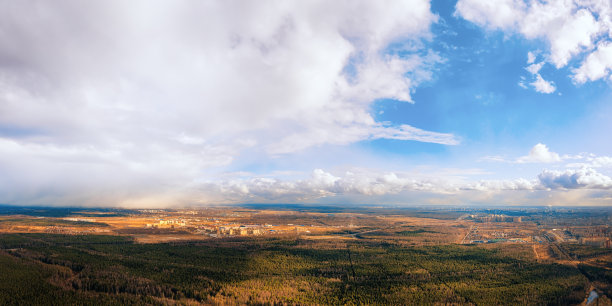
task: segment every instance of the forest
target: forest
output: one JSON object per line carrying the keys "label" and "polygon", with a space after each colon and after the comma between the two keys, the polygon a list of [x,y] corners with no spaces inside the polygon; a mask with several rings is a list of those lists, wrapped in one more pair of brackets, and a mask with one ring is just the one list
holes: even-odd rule
{"label": "forest", "polygon": [[[0,305],[22,304],[24,300],[32,304],[117,304],[140,305],[171,304],[327,304],[337,305],[372,304],[464,304],[487,305],[498,304],[557,305],[580,304],[589,291],[587,275],[603,280],[611,277],[593,267],[572,266],[538,262],[523,254],[530,252],[529,245],[515,245],[510,249],[486,247],[475,245],[454,245],[408,246],[374,239],[316,240],[293,237],[273,237],[230,238],[169,243],[141,244],[126,236],[35,234],[0,234]],[[398,235],[419,235],[421,231],[399,231]]]}

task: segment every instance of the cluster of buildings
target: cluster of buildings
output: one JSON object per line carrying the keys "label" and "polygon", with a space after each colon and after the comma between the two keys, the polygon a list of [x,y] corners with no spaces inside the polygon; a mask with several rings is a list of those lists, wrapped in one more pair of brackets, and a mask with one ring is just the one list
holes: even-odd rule
{"label": "cluster of buildings", "polygon": [[148,228],[166,228],[183,227],[187,225],[187,224],[186,220],[182,219],[175,219],[163,220],[163,219],[158,221],[158,223],[146,224],[147,229]]}
{"label": "cluster of buildings", "polygon": [[262,228],[258,225],[242,225],[238,226],[219,226],[217,229],[217,235],[228,235],[241,236],[260,235],[264,232]]}
{"label": "cluster of buildings", "polygon": [[514,216],[498,215],[494,214],[492,215],[486,215],[482,216],[476,215],[471,215],[470,217],[475,220],[483,222],[515,222],[519,223],[523,221],[521,216]]}
{"label": "cluster of buildings", "polygon": [[69,217],[67,218],[63,218],[63,220],[77,222],[96,222],[96,220],[95,219],[85,218],[75,218]]}
{"label": "cluster of buildings", "polygon": [[611,248],[612,246],[611,237],[612,239],[612,227],[605,225],[601,226],[597,226],[585,227],[578,226],[569,228],[567,232],[577,238],[577,242],[581,244],[586,245],[603,248]]}
{"label": "cluster of buildings", "polygon": [[[265,231],[262,225],[245,225],[203,226],[191,225],[191,228],[197,232],[197,233],[208,234],[214,237],[223,236],[245,236],[262,235]],[[160,220],[156,223],[146,224],[146,228],[174,228],[178,227],[183,228],[190,224],[184,219],[169,219],[167,220]]]}
{"label": "cluster of buildings", "polygon": [[[262,235],[268,231],[267,227],[271,227],[273,226],[268,224],[262,225],[250,225],[230,224],[220,225],[222,224],[214,224],[220,221],[216,219],[210,220],[207,217],[205,224],[200,223],[200,219],[187,219],[179,217],[180,218],[166,219],[158,219],[157,222],[146,224],[146,228],[158,229],[165,228],[183,228],[186,230],[202,234],[207,234],[213,237],[228,236],[247,236]],[[209,224],[210,221],[214,221],[213,224]],[[268,230],[271,232],[276,232],[273,230]]]}
{"label": "cluster of buildings", "polygon": [[[200,226],[197,231],[198,233],[211,235],[211,237],[230,236],[245,236],[262,235],[267,231],[259,225],[225,225],[223,226]],[[270,231],[273,232],[273,230]]]}
{"label": "cluster of buildings", "polygon": [[606,237],[583,237],[579,239],[580,244],[586,245],[603,248],[611,248],[612,244],[610,238]]}

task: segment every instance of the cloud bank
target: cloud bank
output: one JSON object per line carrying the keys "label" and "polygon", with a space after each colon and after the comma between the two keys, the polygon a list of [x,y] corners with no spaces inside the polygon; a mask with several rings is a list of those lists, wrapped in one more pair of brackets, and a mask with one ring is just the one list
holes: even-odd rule
{"label": "cloud bank", "polygon": [[459,143],[454,135],[376,121],[369,108],[376,99],[388,98],[412,103],[412,93],[418,85],[429,80],[442,58],[423,47],[423,42],[431,39],[430,25],[438,20],[425,0],[383,2],[361,1],[260,1],[251,3],[239,1],[202,2],[182,1],[65,1],[53,2],[30,1],[1,1],[0,20],[0,169],[1,175],[0,202],[32,204],[95,202],[130,203],[155,198],[161,201],[186,193],[212,169],[229,165],[245,150],[254,150],[270,156],[297,152],[311,147],[346,144],[380,138],[429,142],[450,145]]}
{"label": "cloud bank", "polygon": [[[415,194],[424,193],[450,198],[472,192],[477,192],[493,196],[510,192],[566,192],[574,190],[583,190],[593,192],[612,189],[612,178],[591,168],[560,170],[543,170],[536,178],[530,179],[520,178],[508,180],[486,180],[472,181],[459,177],[446,176],[442,177],[417,175],[413,173],[385,172],[359,169],[338,174],[334,174],[320,169],[315,169],[308,178],[297,180],[283,180],[275,178],[263,177],[237,178],[202,185],[207,194],[219,197],[219,201],[242,202],[316,202],[323,198],[330,198],[346,196],[360,196],[371,199],[381,199],[391,195],[402,195],[395,200],[400,203],[410,203],[415,199]],[[462,203],[469,203],[470,199],[462,199]],[[510,201],[517,198],[508,195]]]}

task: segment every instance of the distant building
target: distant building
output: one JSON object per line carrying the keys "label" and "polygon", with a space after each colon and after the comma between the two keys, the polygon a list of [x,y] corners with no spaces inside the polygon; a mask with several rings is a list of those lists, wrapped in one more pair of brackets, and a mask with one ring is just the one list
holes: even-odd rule
{"label": "distant building", "polygon": [[241,236],[256,235],[260,235],[263,233],[259,225],[243,225],[239,226],[222,226],[218,227],[218,231],[217,231],[219,235],[232,235]]}
{"label": "distant building", "polygon": [[521,217],[512,217],[504,215],[500,215],[492,214],[493,215],[488,215],[477,217],[476,220],[480,220],[482,222],[522,222]]}
{"label": "distant building", "polygon": [[184,220],[165,220],[161,219],[163,220],[159,220],[159,225],[167,225],[172,227],[177,226],[182,226],[180,227],[186,226],[186,221]]}
{"label": "distant building", "polygon": [[588,238],[582,237],[584,238],[580,238],[580,244],[586,245],[603,248],[609,248],[610,246],[610,241],[608,238],[604,237],[598,237]]}

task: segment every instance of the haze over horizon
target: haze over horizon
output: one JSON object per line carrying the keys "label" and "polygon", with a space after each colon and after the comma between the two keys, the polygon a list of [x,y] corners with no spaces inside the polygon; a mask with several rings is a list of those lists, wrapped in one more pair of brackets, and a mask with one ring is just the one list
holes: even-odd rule
{"label": "haze over horizon", "polygon": [[612,205],[612,44],[612,3],[606,0],[540,1],[511,0],[491,1],[466,0],[352,1],[86,1],[0,1],[0,202],[11,205],[161,207],[238,203],[288,203],[425,205],[429,204],[564,205]]}

